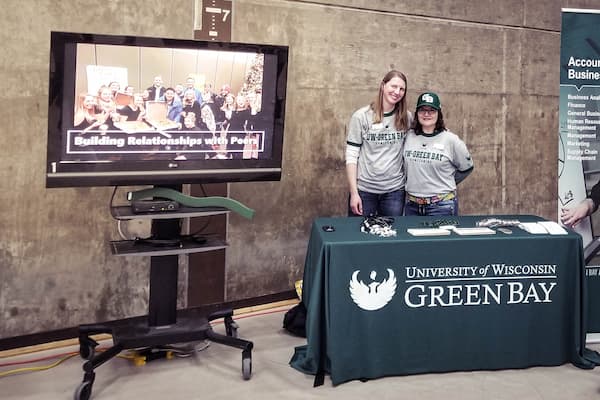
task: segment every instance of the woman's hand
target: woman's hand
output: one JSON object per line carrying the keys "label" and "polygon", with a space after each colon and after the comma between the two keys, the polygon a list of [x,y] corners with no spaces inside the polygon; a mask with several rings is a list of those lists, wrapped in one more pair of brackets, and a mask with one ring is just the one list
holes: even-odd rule
{"label": "woman's hand", "polygon": [[363,215],[363,212],[362,201],[358,193],[351,193],[350,196],[350,207],[353,214],[358,215]]}
{"label": "woman's hand", "polygon": [[594,210],[594,204],[592,200],[587,198],[575,207],[571,209],[561,209],[560,219],[563,224],[570,227],[575,226],[580,223],[582,219],[592,214]]}

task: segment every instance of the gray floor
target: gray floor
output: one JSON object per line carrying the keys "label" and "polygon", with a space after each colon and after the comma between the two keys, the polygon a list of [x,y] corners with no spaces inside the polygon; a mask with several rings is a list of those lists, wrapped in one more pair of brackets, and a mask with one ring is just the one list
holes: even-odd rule
{"label": "gray floor", "polygon": [[[437,399],[454,400],[487,399],[576,400],[600,399],[600,366],[594,370],[582,370],[568,364],[562,366],[486,372],[463,372],[382,378],[366,382],[353,381],[333,387],[327,377],[323,387],[312,388],[313,377],[301,374],[287,365],[294,347],[305,343],[304,339],[291,336],[281,329],[283,314],[286,307],[236,317],[240,327],[240,336],[254,341],[253,362],[253,373],[250,380],[244,381],[241,376],[241,351],[214,343],[192,357],[156,360],[141,366],[135,366],[130,359],[116,358],[98,367],[91,399],[167,399],[171,400],[190,399],[324,399],[364,400],[409,399],[430,400]],[[82,380],[82,361],[77,355],[46,371],[25,372],[0,378],[0,398],[4,400],[72,399],[74,390]],[[33,359],[75,351],[76,347],[72,346],[0,359],[0,364]],[[0,367],[0,373],[18,368],[50,365],[56,358],[31,364]],[[587,346],[600,351],[599,343]],[[223,324],[216,324],[214,329],[221,332]],[[102,342],[107,347],[111,342]]]}

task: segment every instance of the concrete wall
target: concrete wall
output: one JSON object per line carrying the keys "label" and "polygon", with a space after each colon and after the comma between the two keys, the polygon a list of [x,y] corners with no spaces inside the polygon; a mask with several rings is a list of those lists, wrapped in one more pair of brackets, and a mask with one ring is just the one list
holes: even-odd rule
{"label": "concrete wall", "polygon": [[[233,300],[289,290],[301,274],[310,224],[316,216],[345,215],[346,185],[343,156],[347,122],[353,110],[371,101],[382,75],[392,67],[404,71],[409,78],[408,99],[412,110],[419,91],[430,90],[440,93],[448,127],[465,139],[475,162],[475,172],[460,186],[461,210],[464,214],[512,213],[535,214],[552,219],[556,217],[558,94],[560,7],[600,8],[600,1],[528,0],[430,1],[364,0],[297,1],[234,0],[232,41],[290,45],[290,55],[283,177],[281,182],[230,184],[230,195],[258,211],[252,222],[232,215],[229,220],[226,299]],[[144,314],[147,300],[148,257],[112,257],[107,242],[118,238],[117,227],[107,211],[112,188],[44,189],[49,32],[53,30],[193,38],[193,0],[109,0],[102,2],[83,0],[7,0],[0,11],[2,52],[0,75],[0,115],[3,144],[0,148],[0,199],[5,206],[0,211],[0,338]],[[128,228],[144,230],[139,221]]]}

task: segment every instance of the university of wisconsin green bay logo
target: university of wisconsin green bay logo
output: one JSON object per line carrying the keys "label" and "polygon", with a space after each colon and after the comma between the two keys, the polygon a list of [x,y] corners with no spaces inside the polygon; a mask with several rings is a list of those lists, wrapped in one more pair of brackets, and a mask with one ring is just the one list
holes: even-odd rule
{"label": "university of wisconsin green bay logo", "polygon": [[362,309],[372,311],[380,309],[390,302],[395,293],[396,287],[396,279],[393,271],[388,268],[388,278],[380,282],[376,280],[377,275],[376,271],[371,271],[370,275],[371,283],[367,284],[358,280],[359,269],[353,272],[349,285],[349,289],[351,297],[356,304]]}

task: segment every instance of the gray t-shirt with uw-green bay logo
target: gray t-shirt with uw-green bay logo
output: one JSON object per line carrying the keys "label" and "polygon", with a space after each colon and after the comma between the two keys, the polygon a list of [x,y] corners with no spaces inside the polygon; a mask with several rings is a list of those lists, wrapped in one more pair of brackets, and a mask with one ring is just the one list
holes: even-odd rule
{"label": "gray t-shirt with uw-green bay logo", "polygon": [[431,135],[416,134],[413,129],[407,133],[404,149],[404,158],[405,170],[407,175],[406,192],[414,196],[423,197],[429,197],[452,192],[456,190],[455,175],[456,171],[467,171],[473,167],[473,162],[465,143],[455,134],[447,130]]}
{"label": "gray t-shirt with uw-green bay logo", "polygon": [[374,113],[369,105],[356,111],[350,119],[347,141],[347,145],[360,147],[357,164],[357,186],[359,190],[372,193],[387,193],[404,188],[406,179],[404,171],[402,156],[405,132],[397,131],[394,125],[395,113],[384,117],[381,123],[373,124],[373,117]]}

